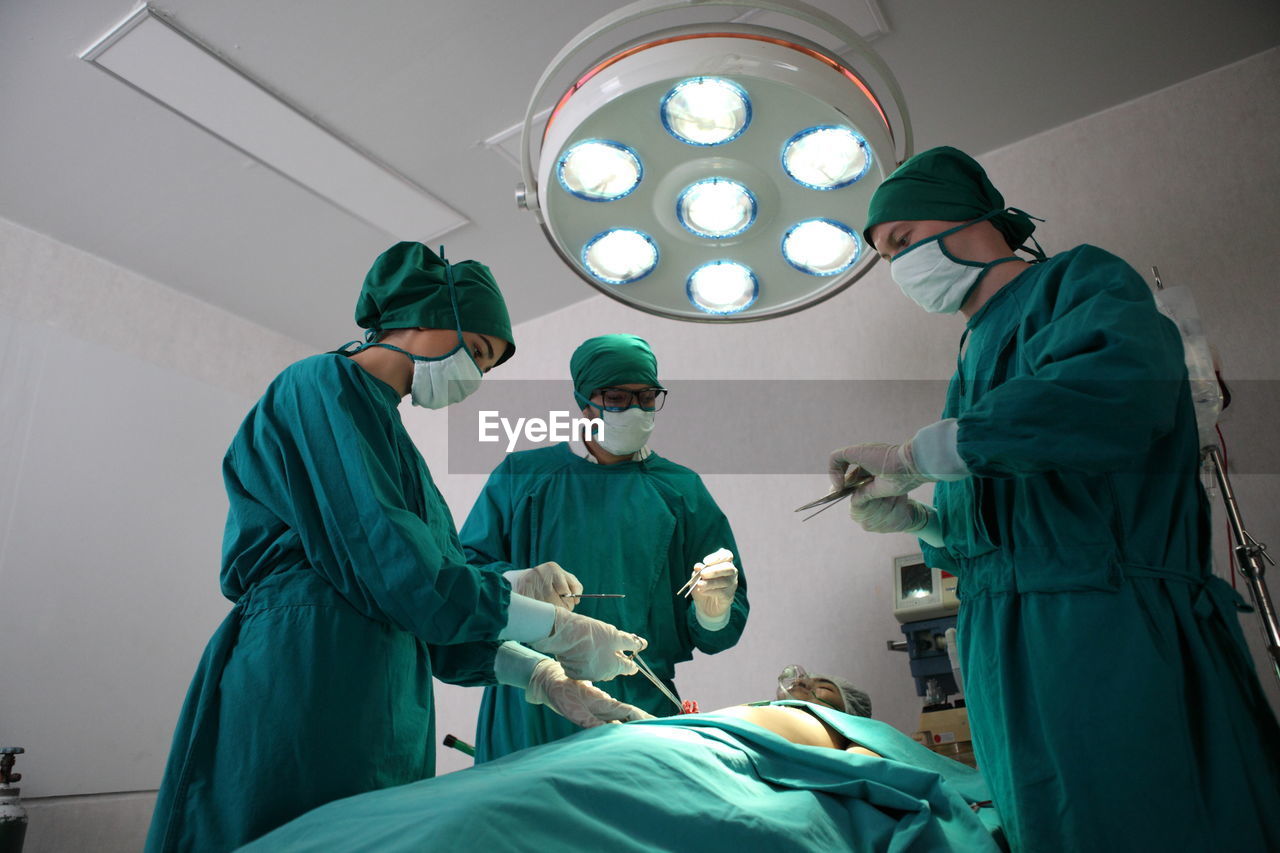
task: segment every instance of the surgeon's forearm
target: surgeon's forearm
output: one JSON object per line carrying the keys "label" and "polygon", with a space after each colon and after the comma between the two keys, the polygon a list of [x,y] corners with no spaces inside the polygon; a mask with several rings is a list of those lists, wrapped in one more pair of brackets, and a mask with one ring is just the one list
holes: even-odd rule
{"label": "surgeon's forearm", "polygon": [[554,605],[512,592],[508,614],[508,622],[499,634],[498,640],[512,640],[520,642],[532,642],[543,639],[551,634],[554,624],[556,609]]}
{"label": "surgeon's forearm", "polygon": [[729,624],[732,614],[732,607],[718,616],[709,616],[705,614],[702,609],[695,606],[695,617],[701,627],[708,631],[715,632],[722,630]]}
{"label": "surgeon's forearm", "polygon": [[935,481],[952,481],[971,476],[971,472],[958,451],[958,421],[952,417],[929,425],[918,430],[911,440],[911,449],[914,464],[927,479]]}
{"label": "surgeon's forearm", "polygon": [[923,528],[915,532],[916,536],[930,546],[940,549],[944,545],[939,514],[936,509],[930,508],[928,512],[928,520]]}
{"label": "surgeon's forearm", "polygon": [[544,655],[517,643],[508,641],[503,643],[497,651],[494,662],[494,670],[495,678],[499,684],[525,689],[529,685],[532,674],[538,663],[549,658]]}

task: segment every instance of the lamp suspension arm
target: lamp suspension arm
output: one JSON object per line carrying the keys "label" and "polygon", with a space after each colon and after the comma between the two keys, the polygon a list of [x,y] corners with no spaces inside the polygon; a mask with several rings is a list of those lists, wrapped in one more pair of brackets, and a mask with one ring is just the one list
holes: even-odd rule
{"label": "lamp suspension arm", "polygon": [[1234,549],[1239,565],[1239,571],[1247,580],[1252,602],[1261,622],[1267,651],[1271,658],[1274,674],[1280,681],[1280,621],[1264,580],[1265,560],[1275,565],[1275,561],[1267,553],[1265,544],[1257,542],[1245,529],[1237,502],[1219,448],[1214,445],[1204,449],[1205,456],[1211,461],[1223,499],[1235,544]]}
{"label": "lamp suspension arm", "polygon": [[813,24],[857,51],[880,76],[888,88],[902,123],[903,159],[913,151],[913,135],[902,90],[892,72],[855,30],[827,13],[799,0],[638,0],[599,19],[580,32],[558,52],[539,79],[527,106],[521,134],[521,184],[517,191],[518,203],[535,214],[539,223],[543,222],[530,152],[530,138],[534,115],[549,83],[584,46],[613,30],[644,17],[686,7],[707,6],[721,6],[773,12]]}

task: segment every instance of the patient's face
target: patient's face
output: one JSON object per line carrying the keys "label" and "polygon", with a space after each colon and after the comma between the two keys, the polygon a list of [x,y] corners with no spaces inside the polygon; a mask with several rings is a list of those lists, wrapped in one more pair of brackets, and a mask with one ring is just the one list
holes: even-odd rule
{"label": "patient's face", "polygon": [[795,684],[789,690],[790,698],[826,705],[836,710],[845,711],[843,698],[839,690],[829,680],[805,677],[797,680]]}

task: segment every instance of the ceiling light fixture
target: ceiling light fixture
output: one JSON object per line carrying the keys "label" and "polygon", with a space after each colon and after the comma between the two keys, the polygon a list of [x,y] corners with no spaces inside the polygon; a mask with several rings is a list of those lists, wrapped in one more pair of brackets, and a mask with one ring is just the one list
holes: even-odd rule
{"label": "ceiling light fixture", "polygon": [[256,160],[367,223],[397,238],[430,241],[468,223],[468,219],[401,175],[314,122],[210,51],[147,5],[136,10],[79,56],[182,116]]}
{"label": "ceiling light fixture", "polygon": [[[866,273],[877,257],[863,246],[861,234],[872,192],[912,150],[910,125],[901,91],[891,72],[858,34],[832,16],[797,0],[639,0],[600,19],[571,40],[551,62],[534,88],[523,126],[518,204],[533,212],[557,255],[594,288],[637,309],[670,318],[714,322],[763,319],[795,312],[835,295]],[[783,30],[741,22],[689,23],[690,10],[711,7],[758,10],[820,29],[835,45],[824,45]],[[640,19],[680,18],[633,40],[619,41],[614,33]],[[533,130],[535,113],[554,85],[564,87],[539,138]],[[580,65],[588,50],[600,59]]]}

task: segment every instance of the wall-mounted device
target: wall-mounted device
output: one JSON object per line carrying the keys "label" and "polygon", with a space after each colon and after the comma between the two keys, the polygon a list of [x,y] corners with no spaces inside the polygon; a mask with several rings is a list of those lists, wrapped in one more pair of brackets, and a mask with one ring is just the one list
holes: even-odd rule
{"label": "wall-mounted device", "polygon": [[956,594],[956,577],[944,571],[927,566],[920,554],[894,558],[894,616],[901,624],[952,615],[958,611],[959,603]]}

